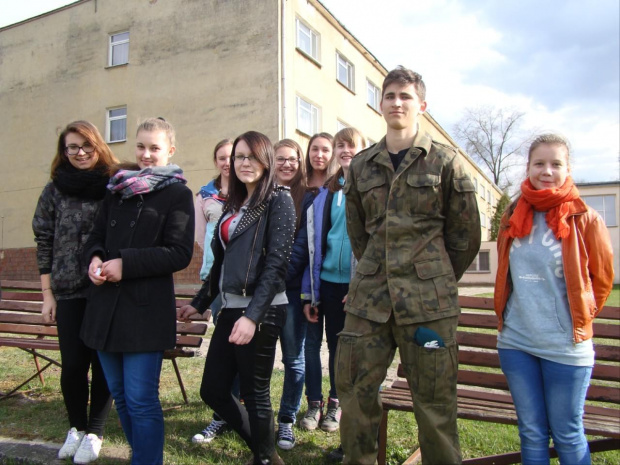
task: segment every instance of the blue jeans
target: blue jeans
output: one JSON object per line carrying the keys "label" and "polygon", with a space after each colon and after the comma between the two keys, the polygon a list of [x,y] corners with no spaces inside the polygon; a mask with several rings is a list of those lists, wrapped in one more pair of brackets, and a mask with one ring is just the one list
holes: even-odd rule
{"label": "blue jeans", "polygon": [[286,322],[281,331],[280,340],[282,352],[282,361],[284,365],[284,377],[283,390],[279,412],[279,422],[285,416],[290,417],[295,424],[297,414],[300,408],[305,378],[305,357],[304,348],[308,323],[303,313],[300,289],[286,290],[288,301]]}
{"label": "blue jeans", "polygon": [[550,460],[548,451],[550,434],[553,440],[561,464],[579,465],[590,464],[590,453],[582,422],[586,392],[589,384],[592,367],[565,365],[536,357],[522,351],[509,349],[498,349],[502,370],[506,376],[517,412],[519,433],[521,444],[522,464],[549,464]]}
{"label": "blue jeans", "polygon": [[159,381],[163,357],[163,352],[116,353],[99,351],[99,356],[110,390],[114,399],[121,424],[127,440],[132,450],[132,465],[158,465],[163,464],[164,430],[164,422],[163,413],[159,399]]}
{"label": "blue jeans", "polygon": [[329,398],[338,399],[335,382],[334,362],[338,340],[338,334],[343,328],[346,314],[342,300],[348,293],[349,283],[332,283],[321,279],[320,287],[321,302],[318,307],[319,319],[318,323],[309,323],[306,336],[305,351],[306,375],[306,394],[309,401],[319,401],[323,399],[321,387],[322,383],[322,371],[320,353],[324,326],[327,341],[329,356],[328,360],[330,384]]}

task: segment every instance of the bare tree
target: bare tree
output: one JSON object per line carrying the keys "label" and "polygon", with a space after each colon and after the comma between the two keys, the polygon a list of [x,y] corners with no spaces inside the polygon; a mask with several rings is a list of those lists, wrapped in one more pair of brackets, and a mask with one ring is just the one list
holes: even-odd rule
{"label": "bare tree", "polygon": [[463,145],[468,154],[485,168],[491,176],[495,184],[503,190],[511,186],[511,181],[509,171],[515,166],[521,163],[524,150],[532,135],[520,130],[524,113],[511,109],[498,108],[491,106],[482,106],[473,108],[466,108],[463,117],[453,127],[456,140]]}

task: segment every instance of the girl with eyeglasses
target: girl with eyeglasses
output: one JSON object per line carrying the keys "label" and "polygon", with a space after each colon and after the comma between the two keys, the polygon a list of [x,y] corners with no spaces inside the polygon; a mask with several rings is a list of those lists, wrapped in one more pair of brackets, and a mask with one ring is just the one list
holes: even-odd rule
{"label": "girl with eyeglasses", "polygon": [[302,310],[301,291],[301,280],[308,261],[308,245],[306,225],[306,212],[314,197],[314,192],[308,191],[306,183],[305,162],[302,150],[298,143],[290,139],[284,139],[274,145],[277,182],[290,188],[295,206],[296,216],[295,238],[286,278],[286,292],[288,300],[287,318],[280,337],[284,370],[284,382],[278,417],[278,426],[277,445],[284,450],[292,449],[296,442],[293,426],[296,421],[296,416],[300,408],[305,376],[305,363],[304,346],[306,334],[307,322]]}
{"label": "girl with eyeglasses", "polygon": [[[87,272],[88,264],[82,257],[84,246],[91,233],[105,194],[109,176],[108,171],[117,161],[95,126],[86,121],[76,121],[67,125],[58,138],[57,150],[51,164],[51,180],[44,188],[38,201],[32,224],[37,246],[37,261],[40,272],[43,298],[42,315],[46,323],[56,322],[62,363],[60,382],[70,427],[66,440],[58,454],[59,459],[73,458],[76,463],[89,463],[97,459],[101,448],[104,426],[111,406],[112,400],[97,353],[82,342],[79,335],[86,307],[87,290],[89,283]],[[88,377],[89,367],[92,371],[90,389]]]}
{"label": "girl with eyeglasses", "polygon": [[92,283],[81,335],[86,345],[97,350],[100,358],[124,433],[132,451],[131,464],[163,464],[164,420],[159,397],[159,381],[164,351],[176,347],[176,322],[173,274],[189,266],[193,254],[194,216],[193,196],[179,167],[169,162],[176,150],[174,127],[162,118],[148,118],[137,129],[135,151],[136,163],[127,163],[117,167],[108,185],[108,190],[91,236],[85,247],[85,256],[90,262],[88,273]]}
{"label": "girl with eyeglasses", "polygon": [[[185,320],[197,312],[204,312],[219,292],[222,299],[222,306],[207,354],[200,392],[202,399],[241,436],[253,453],[252,464],[283,464],[275,450],[273,412],[270,400],[270,382],[274,364],[277,340],[286,319],[287,298],[285,280],[295,229],[296,216],[294,203],[288,188],[276,187],[276,174],[273,147],[266,135],[251,131],[238,136],[233,145],[233,170],[230,178],[228,198],[216,230],[217,235],[212,243],[214,260],[209,276],[192,302],[178,310],[178,319]],[[240,381],[242,404],[231,393],[231,386],[238,373]]]}
{"label": "girl with eyeglasses", "polygon": [[[306,376],[305,380],[308,408],[300,426],[307,430],[313,430],[319,427],[325,432],[336,432],[339,428],[341,412],[335,385],[335,373],[334,362],[339,332],[343,329],[345,316],[344,305],[355,263],[347,231],[346,222],[344,189],[349,166],[352,160],[366,145],[366,139],[356,128],[345,128],[337,133],[334,138],[334,155],[340,167],[319,191],[307,213],[308,242],[312,245],[309,258],[309,264],[302,279],[302,298],[304,302],[303,311],[309,323],[306,334],[305,349]],[[324,326],[329,353],[329,369],[330,387],[326,413],[323,416],[322,371],[320,352],[323,338]]]}

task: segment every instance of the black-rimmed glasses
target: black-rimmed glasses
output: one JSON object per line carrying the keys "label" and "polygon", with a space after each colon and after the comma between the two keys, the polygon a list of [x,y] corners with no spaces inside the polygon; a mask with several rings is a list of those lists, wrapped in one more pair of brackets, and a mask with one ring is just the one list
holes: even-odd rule
{"label": "black-rimmed glasses", "polygon": [[238,156],[232,155],[231,158],[233,162],[242,163],[246,160],[247,160],[251,163],[258,163],[258,158],[254,155],[245,156],[241,155],[236,155]]}
{"label": "black-rimmed glasses", "polygon": [[73,144],[66,146],[65,150],[66,154],[70,156],[74,156],[78,154],[80,150],[87,154],[91,153],[95,151],[95,147],[93,145],[89,144],[85,144],[82,146],[80,146]]}
{"label": "black-rimmed glasses", "polygon": [[299,164],[300,162],[299,158],[295,157],[285,158],[287,157],[276,157],[275,160],[277,165],[282,166],[286,164],[288,162],[291,166],[295,166]]}

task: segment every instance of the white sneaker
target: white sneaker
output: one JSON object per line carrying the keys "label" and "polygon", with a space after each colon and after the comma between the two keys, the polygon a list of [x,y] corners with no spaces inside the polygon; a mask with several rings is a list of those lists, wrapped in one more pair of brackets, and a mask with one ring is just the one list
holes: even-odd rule
{"label": "white sneaker", "polygon": [[227,428],[227,424],[225,421],[221,421],[213,419],[209,425],[200,433],[196,434],[192,437],[192,443],[209,443],[218,436],[222,434]]}
{"label": "white sneaker", "polygon": [[102,440],[95,434],[90,433],[84,436],[77,451],[74,456],[73,460],[75,464],[87,464],[94,461],[98,458],[102,445]]}
{"label": "white sneaker", "polygon": [[58,459],[72,458],[76,453],[85,434],[85,431],[78,432],[76,428],[72,427],[68,432],[66,440],[64,444],[61,448],[58,453]]}

